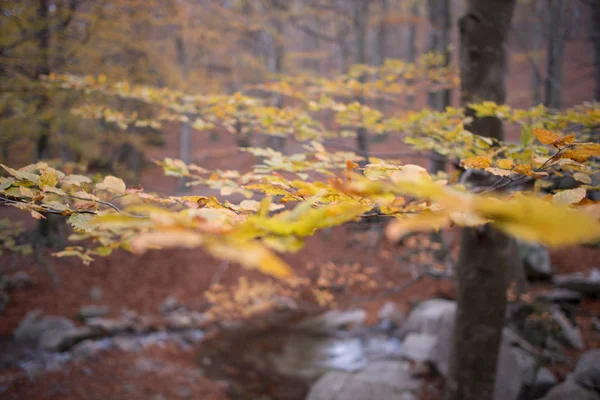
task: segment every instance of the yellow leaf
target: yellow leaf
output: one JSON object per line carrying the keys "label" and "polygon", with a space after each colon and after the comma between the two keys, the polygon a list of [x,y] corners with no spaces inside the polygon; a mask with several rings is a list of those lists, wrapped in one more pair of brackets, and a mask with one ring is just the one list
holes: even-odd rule
{"label": "yellow leaf", "polygon": [[126,186],[124,182],[119,178],[112,176],[106,176],[103,181],[103,182],[96,185],[96,189],[105,190],[115,194],[124,194],[126,190]]}
{"label": "yellow leaf", "polygon": [[496,164],[498,168],[505,169],[509,170],[513,168],[514,164],[512,159],[501,159],[497,161]]}
{"label": "yellow leaf", "polygon": [[132,250],[137,253],[142,253],[149,249],[166,248],[192,248],[201,246],[204,242],[204,237],[200,234],[191,230],[179,228],[167,228],[139,234],[132,239],[129,244]]}
{"label": "yellow leaf", "polygon": [[553,204],[539,198],[522,196],[515,196],[509,199],[478,198],[476,202],[476,210],[485,218],[490,219],[495,226],[516,237],[526,241],[537,242],[553,247],[574,245],[582,243],[592,242],[600,238],[600,223],[583,212],[564,205]]}
{"label": "yellow leaf", "polygon": [[550,145],[560,140],[562,138],[555,133],[548,130],[539,128],[535,128],[533,131],[534,134],[541,143],[548,145]]}
{"label": "yellow leaf", "polygon": [[390,241],[395,242],[399,240],[408,233],[425,231],[436,230],[449,226],[450,222],[450,219],[447,213],[443,212],[434,213],[432,212],[424,212],[424,213],[411,217],[404,217],[393,221],[386,227],[386,236]]}
{"label": "yellow leaf", "polygon": [[91,222],[97,225],[101,225],[113,227],[142,227],[151,225],[151,220],[146,218],[140,218],[119,214],[109,214],[103,215],[95,216]]}
{"label": "yellow leaf", "polygon": [[590,157],[595,156],[600,156],[600,143],[582,143],[576,145],[572,148],[568,149],[561,154],[561,158],[568,158],[578,162],[583,162],[587,161]]}
{"label": "yellow leaf", "polygon": [[97,80],[100,85],[105,84],[107,80],[107,78],[105,74],[102,73],[98,76]]}
{"label": "yellow leaf", "polygon": [[57,174],[53,171],[46,171],[44,172],[43,172],[38,181],[38,186],[44,190],[45,190],[44,187],[47,187],[52,188],[56,186],[58,182]]}
{"label": "yellow leaf", "polygon": [[586,189],[582,188],[576,188],[574,189],[564,190],[557,193],[553,195],[552,200],[552,204],[562,204],[566,205],[573,204],[577,203],[584,199],[586,195]]}
{"label": "yellow leaf", "polygon": [[263,273],[278,278],[290,278],[293,274],[291,268],[282,260],[271,251],[257,242],[212,242],[207,245],[207,250],[214,256],[221,259],[238,263],[247,268],[253,268],[257,269]]}
{"label": "yellow leaf", "polygon": [[514,172],[518,174],[525,175],[529,175],[534,174],[530,165],[522,164],[524,165],[518,165],[514,168]]}
{"label": "yellow leaf", "polygon": [[474,156],[466,159],[461,160],[461,166],[465,167],[466,168],[472,168],[481,169],[491,167],[492,163],[492,162],[491,158],[487,157],[478,156]]}

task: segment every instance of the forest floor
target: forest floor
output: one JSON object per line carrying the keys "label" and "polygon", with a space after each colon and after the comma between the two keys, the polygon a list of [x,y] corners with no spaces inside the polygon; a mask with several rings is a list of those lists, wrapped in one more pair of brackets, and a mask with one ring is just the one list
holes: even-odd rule
{"label": "forest floor", "polygon": [[[9,256],[0,256],[1,273],[13,273],[24,269],[37,283],[27,289],[11,292],[9,306],[0,317],[0,338],[8,339],[28,312],[38,309],[45,315],[59,315],[74,319],[82,306],[99,304],[111,307],[109,317],[116,317],[126,309],[148,317],[159,316],[161,304],[170,296],[194,310],[205,311],[209,305],[204,293],[215,280],[226,287],[233,287],[243,275],[251,279],[267,279],[254,272],[232,265],[224,269],[222,263],[199,250],[165,250],[136,255],[120,252],[98,260],[88,267],[82,265],[76,260],[52,259],[53,271],[51,275],[31,259],[20,259],[13,265]],[[279,382],[273,377],[241,370],[236,359],[213,360],[213,368],[204,364],[200,370],[201,355],[207,352],[202,342],[190,349],[182,349],[174,345],[153,346],[136,352],[107,351],[96,357],[67,365],[60,370],[32,377],[15,370],[0,370],[0,398],[20,400],[47,399],[73,400],[78,399],[197,399],[210,400],[235,398],[231,390],[231,380],[242,381],[255,392],[273,395],[275,386],[292,389],[293,382]],[[371,280],[376,282],[376,286],[359,285],[347,290],[341,289],[336,296],[336,306],[343,309],[361,308],[367,311],[367,324],[375,324],[379,310],[385,302],[391,301],[406,312],[416,302],[435,297],[454,299],[454,283],[448,279],[425,278],[397,294],[393,289],[410,281],[419,273],[414,264],[399,258],[408,249],[387,243],[382,237],[380,228],[349,224],[307,239],[305,247],[296,254],[284,256],[298,275],[315,279],[319,265],[355,266],[357,271],[368,271]],[[253,162],[252,158],[235,156],[234,144],[226,139],[218,144],[203,142],[194,143],[196,163],[208,168],[247,169]],[[600,250],[585,248],[574,248],[552,252],[552,263],[557,274],[584,271],[599,266]],[[578,321],[588,348],[600,347],[600,333],[592,328],[591,317],[600,315],[599,302],[583,301],[582,316]],[[155,168],[149,168],[141,182],[148,190],[174,193],[176,179],[165,177]],[[230,345],[236,349],[259,347],[269,343],[269,337],[247,336]],[[151,157],[176,156],[176,144],[156,151]],[[552,369],[561,380],[569,370],[559,365]],[[374,146],[374,151],[402,148],[383,143]],[[537,291],[549,288],[549,283],[535,283],[530,290]],[[578,352],[570,350],[569,355],[576,359]],[[9,350],[1,342],[0,352]],[[201,152],[208,147],[212,152]]]}

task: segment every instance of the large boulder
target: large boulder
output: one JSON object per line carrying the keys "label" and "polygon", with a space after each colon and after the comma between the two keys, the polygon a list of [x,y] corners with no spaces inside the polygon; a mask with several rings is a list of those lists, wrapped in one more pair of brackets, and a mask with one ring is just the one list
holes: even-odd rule
{"label": "large boulder", "polygon": [[63,351],[88,338],[96,337],[101,333],[96,330],[88,327],[77,327],[72,321],[67,318],[59,316],[43,316],[36,310],[27,314],[13,334],[15,340],[22,342],[30,342],[45,350],[52,351]]}
{"label": "large boulder", "polygon": [[539,244],[535,244],[522,242],[519,242],[518,246],[520,255],[523,261],[526,277],[531,280],[542,279],[547,279],[551,277],[553,272],[549,251],[546,247]]}
{"label": "large boulder", "polygon": [[558,275],[554,277],[553,281],[556,286],[560,288],[567,289],[578,292],[585,296],[596,297],[600,296],[600,269],[595,268],[586,276],[581,273],[561,275]]}
{"label": "large boulder", "polygon": [[329,334],[338,330],[355,329],[362,327],[366,319],[366,311],[362,309],[344,310],[332,310],[321,315],[317,318],[306,320],[296,325],[297,329],[310,332],[322,334]]}
{"label": "large boulder", "polygon": [[[456,302],[438,299],[433,299],[422,303],[410,314],[403,328],[404,332],[409,336],[405,338],[422,346],[422,354],[429,353],[431,362],[444,377],[448,375],[451,356],[452,340],[456,310]],[[511,348],[509,339],[503,336],[498,363],[498,372],[494,400],[516,400],[523,384],[523,377],[516,357]],[[430,350],[426,347],[427,336],[413,336],[412,340],[410,335],[431,335],[435,337],[435,343]],[[411,352],[418,347],[411,344]]]}
{"label": "large boulder", "polygon": [[573,380],[579,385],[591,390],[594,390],[600,394],[600,349],[596,349],[594,350],[590,350],[586,352],[580,357],[576,367],[572,375]]}
{"label": "large boulder", "polygon": [[436,335],[453,320],[456,309],[456,302],[442,299],[432,299],[423,302],[413,309],[409,315],[401,330],[403,335],[407,335],[410,333],[419,333]]}
{"label": "large boulder", "polygon": [[567,379],[567,380],[552,389],[542,400],[600,400],[600,395],[598,392],[587,389],[579,385],[571,379]]}
{"label": "large boulder", "polygon": [[409,360],[419,362],[425,362],[433,360],[434,356],[434,350],[436,346],[437,336],[427,333],[410,333],[405,337],[402,348],[402,356]]}
{"label": "large boulder", "polygon": [[326,374],[313,385],[306,400],[363,400],[367,399],[382,400],[416,400],[421,384],[419,380],[411,376],[409,364],[405,362],[395,361],[377,361],[369,364],[359,372],[351,373],[333,371]]}
{"label": "large boulder", "polygon": [[59,316],[42,316],[40,310],[35,310],[28,313],[23,319],[13,334],[14,339],[17,341],[23,341],[39,343],[43,336],[52,332],[66,331],[75,328],[75,324],[67,318]]}

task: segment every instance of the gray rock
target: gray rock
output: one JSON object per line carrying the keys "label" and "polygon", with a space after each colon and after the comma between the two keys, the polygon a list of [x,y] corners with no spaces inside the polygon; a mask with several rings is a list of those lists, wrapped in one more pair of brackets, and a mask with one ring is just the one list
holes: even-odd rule
{"label": "gray rock", "polygon": [[573,380],[587,389],[594,390],[600,393],[600,349],[593,349],[595,350],[590,350],[581,355],[579,359],[576,367],[572,375]]}
{"label": "gray rock", "polygon": [[435,335],[439,334],[441,330],[446,327],[449,322],[454,320],[454,315],[456,308],[456,302],[442,299],[432,299],[424,302],[415,307],[409,315],[401,330],[404,335],[411,333],[425,333]]}
{"label": "gray rock", "polygon": [[518,246],[520,255],[523,261],[523,267],[524,265],[526,275],[528,279],[542,279],[551,278],[553,271],[551,263],[550,255],[547,248],[539,244],[534,244],[522,242],[518,242]]}
{"label": "gray rock", "polygon": [[88,327],[78,327],[65,330],[54,330],[45,332],[39,342],[39,346],[45,350],[54,351],[64,351],[72,347],[83,340],[100,337],[102,333],[95,329]]}
{"label": "gray rock", "polygon": [[391,302],[386,302],[381,308],[378,313],[378,318],[381,323],[385,324],[389,324],[393,327],[401,327],[406,320],[406,314],[400,310],[396,304]]}
{"label": "gray rock", "polygon": [[103,289],[98,286],[93,286],[90,290],[89,296],[92,301],[101,301],[103,297]]}
{"label": "gray rock", "polygon": [[494,400],[516,400],[518,397],[523,385],[523,381],[520,369],[519,364],[507,338],[503,336],[498,359],[496,381],[494,395]]}
{"label": "gray rock", "polygon": [[600,400],[600,395],[598,392],[586,389],[569,379],[552,389],[542,400]]}
{"label": "gray rock", "polygon": [[92,318],[102,317],[108,315],[110,312],[110,307],[102,305],[92,305],[88,306],[82,306],[78,312],[77,317],[82,320],[86,320]]}
{"label": "gray rock", "polygon": [[91,358],[95,356],[99,353],[99,348],[94,341],[90,340],[84,340],[73,347],[71,351],[72,357],[74,361],[78,361],[87,359]]}
{"label": "gray rock", "polygon": [[409,333],[404,340],[402,350],[402,356],[407,359],[419,362],[432,361],[434,356],[433,352],[435,348],[437,340],[437,336],[427,333]]}
{"label": "gray rock", "polygon": [[112,341],[112,347],[117,350],[123,352],[130,352],[139,350],[141,348],[141,344],[133,337],[119,336],[115,336]]}
{"label": "gray rock", "polygon": [[363,326],[366,318],[366,310],[358,309],[344,311],[332,310],[314,319],[304,321],[298,324],[296,327],[302,330],[318,333],[330,333],[334,331],[350,327],[355,328],[359,328]]}
{"label": "gray rock", "polygon": [[[437,334],[437,339],[432,353],[433,363],[436,368],[444,377],[448,375],[451,356],[453,331],[456,309],[456,303],[451,301],[443,301],[448,304],[440,303],[440,306],[433,307],[429,306],[429,312],[419,311],[419,315],[428,315],[429,318],[420,317],[420,323],[415,325],[428,332]],[[498,369],[494,396],[494,400],[517,400],[522,386],[522,379],[519,364],[511,349],[509,337],[503,335],[498,362]],[[409,325],[412,314],[410,315],[406,325]],[[436,310],[435,314],[432,310]]]}
{"label": "gray rock", "polygon": [[10,276],[3,277],[3,278],[0,282],[0,288],[3,288],[8,291],[18,289],[22,289],[33,286],[36,282],[24,271],[20,271]]}
{"label": "gray rock", "polygon": [[164,314],[167,314],[176,310],[180,308],[182,306],[181,305],[175,297],[171,296],[168,296],[159,307],[159,311]]}
{"label": "gray rock", "polygon": [[35,310],[28,313],[23,319],[13,334],[15,340],[33,342],[39,345],[45,335],[48,337],[56,333],[65,332],[76,328],[75,324],[67,318],[59,316],[41,316],[41,312],[39,310]]}
{"label": "gray rock", "polygon": [[313,385],[306,400],[334,400],[338,399],[351,400],[363,400],[367,399],[386,400],[417,400],[416,394],[422,383],[411,376],[409,363],[396,361],[378,361],[368,365],[361,371],[354,373],[347,373],[334,371],[326,374]]}
{"label": "gray rock", "polygon": [[360,338],[342,338],[320,335],[293,334],[288,338],[280,352],[269,354],[268,358],[276,370],[281,374],[298,378],[308,382],[312,382],[331,370],[355,371],[365,366],[366,362],[364,345]]}
{"label": "gray rock", "polygon": [[195,312],[185,312],[179,311],[168,315],[166,318],[167,328],[171,330],[187,330],[197,328],[201,328],[205,326],[210,320],[207,316],[201,313]]}
{"label": "gray rock", "polygon": [[112,335],[125,332],[130,332],[134,330],[132,324],[128,321],[119,320],[97,317],[99,318],[91,318],[86,321],[86,325],[90,327],[101,331],[107,335]]}
{"label": "gray rock", "polygon": [[531,354],[517,347],[512,347],[512,351],[516,358],[520,371],[523,387],[522,398],[530,399],[539,398],[543,396],[553,387],[558,383],[556,378],[551,371],[544,367],[539,368]]}
{"label": "gray rock", "polygon": [[536,298],[543,301],[558,303],[579,303],[583,298],[582,294],[576,291],[571,290],[567,289],[553,289],[553,290],[539,294]]}
{"label": "gray rock", "polygon": [[580,293],[585,296],[600,296],[600,269],[594,268],[587,277],[584,274],[580,273],[564,275],[559,275],[555,276],[553,282],[557,287],[572,290]]}
{"label": "gray rock", "polygon": [[582,334],[578,327],[574,326],[561,311],[557,310],[553,310],[552,315],[555,322],[560,326],[561,330],[561,335],[565,342],[571,346],[577,349],[581,350],[585,348],[585,346]]}

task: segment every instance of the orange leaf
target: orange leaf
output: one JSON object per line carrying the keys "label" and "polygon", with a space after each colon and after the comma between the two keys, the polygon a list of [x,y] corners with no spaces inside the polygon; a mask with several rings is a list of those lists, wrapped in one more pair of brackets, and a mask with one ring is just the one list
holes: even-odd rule
{"label": "orange leaf", "polygon": [[492,159],[488,157],[476,156],[475,157],[471,157],[463,160],[461,161],[461,165],[466,168],[474,168],[479,169],[491,167],[492,163]]}
{"label": "orange leaf", "polygon": [[553,144],[561,139],[558,135],[551,131],[539,128],[535,128],[533,131],[534,134],[540,142],[544,144],[549,145]]}
{"label": "orange leaf", "polygon": [[562,146],[572,144],[575,142],[575,135],[571,134],[561,138],[552,144],[556,146]]}

